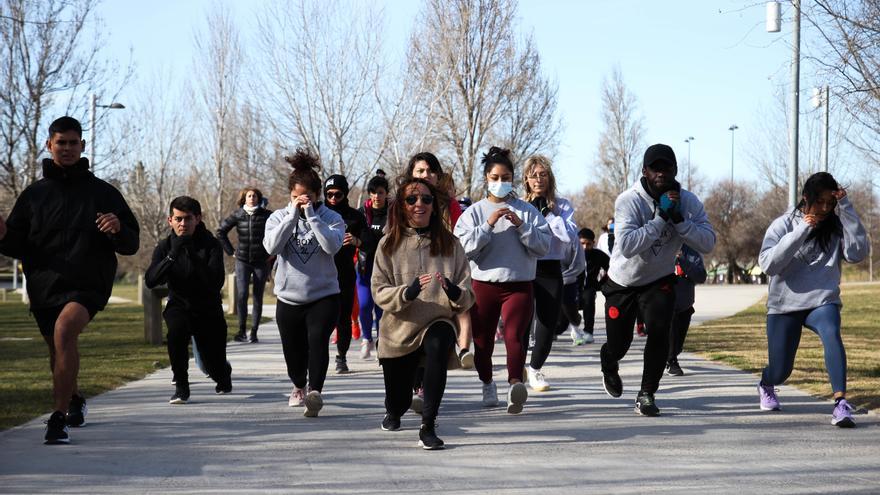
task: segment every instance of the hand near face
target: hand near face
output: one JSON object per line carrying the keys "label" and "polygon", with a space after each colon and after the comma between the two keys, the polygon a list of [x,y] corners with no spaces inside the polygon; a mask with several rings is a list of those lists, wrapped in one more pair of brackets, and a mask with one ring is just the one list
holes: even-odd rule
{"label": "hand near face", "polygon": [[311,204],[311,200],[307,194],[304,194],[296,197],[293,203],[295,207],[300,207],[305,208]]}
{"label": "hand near face", "polygon": [[676,190],[671,190],[666,192],[667,196],[668,195],[669,199],[675,202],[680,202],[680,192]]}
{"label": "hand near face", "polygon": [[104,214],[99,212],[97,215],[96,225],[101,232],[113,234],[118,233],[121,227],[119,220],[114,213],[108,213]]}
{"label": "hand near face", "polygon": [[812,228],[814,228],[818,225],[819,221],[819,217],[817,215],[811,214],[808,214],[804,215],[804,222]]}
{"label": "hand near face", "polygon": [[343,239],[343,246],[347,246],[352,244],[353,242],[353,236],[349,233],[345,233]]}
{"label": "hand near face", "polygon": [[846,189],[842,188],[840,188],[831,193],[837,201],[839,201],[843,198],[847,196],[847,194]]}

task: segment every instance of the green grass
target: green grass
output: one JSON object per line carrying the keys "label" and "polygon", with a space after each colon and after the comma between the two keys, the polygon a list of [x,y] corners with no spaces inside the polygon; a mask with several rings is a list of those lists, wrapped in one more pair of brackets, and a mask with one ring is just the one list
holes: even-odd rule
{"label": "green grass", "polygon": [[[168,366],[169,362],[165,345],[153,346],[143,342],[143,307],[131,304],[109,306],[97,315],[80,337],[81,364],[78,383],[81,391],[88,397],[116,388],[127,382],[142,378],[157,368]],[[52,410],[52,387],[47,348],[26,306],[20,303],[0,303],[0,361],[3,365],[0,369],[0,429],[6,429]],[[238,325],[236,315],[226,315],[231,339]]]}
{"label": "green grass", "polygon": [[[842,336],[847,353],[847,396],[851,403],[874,410],[880,408],[880,342],[876,337],[880,322],[880,285],[853,284],[843,286]],[[765,300],[731,317],[717,320],[690,329],[685,350],[758,374],[766,364],[767,354]],[[823,348],[820,340],[811,330],[804,329],[792,375],[786,383],[800,388],[818,396],[830,398],[832,393],[824,362]]]}
{"label": "green grass", "polygon": [[[118,283],[114,285],[112,292],[112,296],[120,297],[133,302],[137,302],[137,284],[129,283]],[[277,303],[273,290],[274,285],[271,280],[266,283],[263,301],[264,305],[273,305]],[[224,286],[223,294],[225,303],[226,290]]]}

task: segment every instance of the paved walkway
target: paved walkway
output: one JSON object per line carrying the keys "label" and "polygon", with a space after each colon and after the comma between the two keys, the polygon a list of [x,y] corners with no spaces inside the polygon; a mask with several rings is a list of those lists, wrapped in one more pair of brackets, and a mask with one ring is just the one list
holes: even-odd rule
{"label": "paved walkway", "polygon": [[[602,390],[597,354],[605,332],[597,331],[597,344],[573,349],[564,337],[557,343],[545,369],[553,390],[531,396],[523,414],[511,417],[503,408],[484,409],[479,406],[480,386],[473,371],[451,372],[437,430],[450,448],[436,453],[416,448],[419,420],[413,416],[404,416],[402,432],[381,432],[383,390],[381,372],[375,361],[361,361],[354,350],[349,359],[355,374],[329,377],[325,390],[326,406],[317,420],[302,417],[300,410],[286,407],[291,386],[285,374],[276,327],[265,324],[260,345],[229,345],[235,389],[229,396],[215,396],[212,383],[193,372],[192,401],[185,407],[166,404],[172,391],[169,368],[90,400],[89,426],[73,430],[71,446],[42,446],[43,418],[0,434],[0,492],[19,493],[195,493],[521,493],[880,493],[880,422],[875,414],[858,416],[859,428],[840,430],[828,424],[832,405],[783,385],[780,392],[784,413],[761,413],[756,406],[755,376],[686,355],[680,360],[688,376],[664,378],[657,397],[664,416],[644,419],[631,411],[641,369],[641,338],[620,368],[626,389],[621,399],[610,399]],[[730,314],[758,300],[766,287],[700,287],[697,320]]]}

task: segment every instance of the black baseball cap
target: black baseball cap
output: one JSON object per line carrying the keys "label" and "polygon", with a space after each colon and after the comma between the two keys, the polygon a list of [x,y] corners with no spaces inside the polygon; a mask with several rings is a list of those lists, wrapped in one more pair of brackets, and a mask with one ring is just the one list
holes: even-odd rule
{"label": "black baseball cap", "polygon": [[677,167],[677,162],[674,152],[671,147],[665,144],[654,144],[647,148],[643,160],[643,168],[651,168],[655,170],[668,167]]}

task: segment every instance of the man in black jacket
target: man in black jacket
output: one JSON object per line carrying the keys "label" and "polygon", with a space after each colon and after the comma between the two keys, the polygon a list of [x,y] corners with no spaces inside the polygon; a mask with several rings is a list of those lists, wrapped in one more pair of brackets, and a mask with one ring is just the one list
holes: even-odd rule
{"label": "man in black jacket", "polygon": [[610,259],[607,254],[594,246],[595,234],[591,229],[583,228],[578,233],[580,244],[585,253],[586,265],[584,289],[581,295],[581,308],[583,312],[584,324],[584,330],[586,334],[586,343],[594,342],[595,306],[596,296],[600,288],[601,282],[608,270]]}
{"label": "man in black jacket", "polygon": [[78,337],[98,311],[104,308],[110,296],[117,267],[116,253],[133,256],[139,248],[139,225],[119,191],[106,182],[95,177],[89,170],[89,161],[81,157],[85,144],[80,123],[71,117],[61,117],[50,125],[47,149],[53,158],[42,160],[43,178],[26,188],[17,199],[7,220],[0,219],[0,253],[22,260],[31,310],[48,347],[53,378],[54,413],[49,418],[45,439],[46,444],[70,443],[67,426],[84,426],[87,410],[84,397],[80,395],[77,386],[79,364]]}
{"label": "man in black jacket", "polygon": [[169,404],[184,404],[189,400],[190,392],[188,377],[189,341],[194,338],[209,376],[217,383],[215,390],[217,394],[226,394],[232,391],[231,367],[226,360],[226,344],[227,328],[222,309],[221,291],[225,277],[222,248],[219,242],[205,227],[201,220],[201,207],[198,201],[187,196],[174,198],[170,204],[168,222],[172,230],[171,235],[159,242],[153,253],[152,261],[145,275],[145,283],[148,288],[167,283],[169,290],[169,299],[163,314],[168,328],[167,345],[176,387]]}

